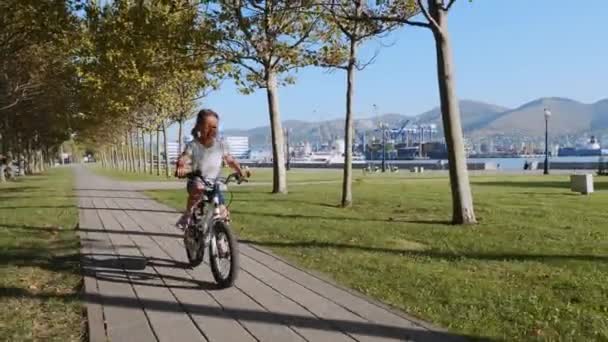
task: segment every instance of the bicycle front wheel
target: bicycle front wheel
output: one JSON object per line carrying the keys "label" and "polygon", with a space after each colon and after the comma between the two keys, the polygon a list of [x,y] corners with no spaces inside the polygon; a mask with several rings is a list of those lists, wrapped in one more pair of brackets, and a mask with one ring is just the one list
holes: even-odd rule
{"label": "bicycle front wheel", "polygon": [[210,265],[213,276],[217,284],[222,288],[227,288],[233,286],[238,276],[239,264],[238,242],[227,222],[221,221],[217,221],[214,225],[212,240],[210,246]]}

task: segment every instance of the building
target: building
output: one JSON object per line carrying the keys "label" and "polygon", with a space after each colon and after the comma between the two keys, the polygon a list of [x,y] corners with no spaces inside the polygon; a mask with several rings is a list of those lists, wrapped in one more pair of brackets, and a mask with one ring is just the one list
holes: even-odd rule
{"label": "building", "polygon": [[249,138],[246,136],[227,136],[224,138],[228,147],[230,154],[237,159],[249,159],[251,152],[249,144]]}
{"label": "building", "polygon": [[180,153],[179,152],[179,144],[176,140],[175,142],[167,142],[167,153],[170,163],[174,163],[177,159]]}

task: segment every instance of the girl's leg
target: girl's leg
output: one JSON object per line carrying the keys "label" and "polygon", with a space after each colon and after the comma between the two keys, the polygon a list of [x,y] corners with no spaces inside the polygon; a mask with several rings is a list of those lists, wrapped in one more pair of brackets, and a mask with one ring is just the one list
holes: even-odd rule
{"label": "girl's leg", "polygon": [[204,188],[202,181],[194,180],[189,180],[187,184],[188,196],[186,211],[182,215],[176,224],[177,228],[185,229],[189,224],[193,209],[200,200],[201,199]]}

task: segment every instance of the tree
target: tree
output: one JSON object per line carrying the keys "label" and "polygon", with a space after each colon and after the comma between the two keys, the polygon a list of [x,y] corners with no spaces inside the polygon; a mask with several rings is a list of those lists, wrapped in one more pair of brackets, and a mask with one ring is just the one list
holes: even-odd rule
{"label": "tree", "polygon": [[76,95],[78,91],[76,69],[74,65],[74,46],[80,43],[77,19],[72,12],[75,1],[58,1],[8,0],[0,3],[0,93],[0,133],[3,155],[10,155],[20,160],[21,168],[29,173],[41,172],[51,162],[53,151],[72,135],[72,125],[77,124]]}
{"label": "tree", "polygon": [[216,68],[212,68],[213,72],[217,74],[213,77],[202,69],[196,70],[184,70],[177,72],[172,81],[170,86],[173,93],[177,100],[175,111],[171,115],[172,121],[178,122],[178,153],[182,152],[183,125],[185,121],[192,117],[195,113],[196,101],[206,97],[210,91],[217,90],[219,86],[218,79],[222,77],[222,73]]}
{"label": "tree", "polygon": [[218,50],[224,60],[236,65],[233,75],[236,84],[240,86],[243,93],[248,94],[257,89],[266,89],[271,132],[271,138],[273,158],[273,193],[287,193],[283,130],[281,120],[278,91],[279,86],[294,83],[293,77],[287,75],[291,70],[311,64],[313,60],[310,51],[318,40],[320,20],[316,14],[310,12],[311,4],[297,0],[276,1],[254,0],[221,0],[219,4],[219,9],[211,11],[214,17],[222,39]]}
{"label": "tree", "polygon": [[345,134],[344,132],[345,141],[342,198],[341,205],[346,208],[352,204],[352,166],[354,131],[353,123],[355,82],[355,75],[357,70],[362,70],[373,61],[375,57],[365,64],[360,63],[358,56],[358,49],[362,42],[382,34],[395,27],[395,23],[386,23],[371,21],[365,21],[363,15],[367,6],[363,0],[332,0],[319,5],[320,15],[324,16],[327,27],[326,32],[336,32],[336,36],[328,36],[325,47],[321,50],[319,64],[322,66],[346,70],[347,76]]}
{"label": "tree", "polygon": [[[437,74],[443,125],[448,152],[449,170],[453,207],[452,220],[454,224],[475,224],[476,220],[473,203],[473,198],[469,180],[464,145],[460,112],[456,93],[455,76],[452,54],[452,49],[448,26],[448,13],[457,0],[426,0],[426,7],[423,0],[416,0],[416,7],[426,21],[412,21],[407,8],[411,5],[411,1],[400,1],[390,4],[384,4],[378,9],[367,11],[366,16],[368,20],[387,22],[393,22],[430,29],[433,34],[435,42],[437,62]],[[382,11],[389,7],[388,13]]]}
{"label": "tree", "polygon": [[[84,104],[91,103],[83,108],[91,117],[90,122],[99,125],[119,124],[116,134],[127,144],[127,155],[121,148],[123,165],[129,165],[131,169],[140,169],[133,166],[141,163],[139,149],[134,154],[132,139],[140,127],[158,131],[174,121],[182,123],[191,113],[198,95],[206,88],[216,86],[215,79],[209,75],[215,72],[221,76],[222,64],[212,64],[213,50],[209,48],[215,40],[209,34],[209,26],[200,7],[202,3],[189,0],[160,2],[117,0],[99,8],[94,1],[87,5],[87,43],[82,45],[80,62],[83,84],[86,94]],[[169,172],[168,160],[165,160],[167,172]],[[88,134],[97,134],[89,129]]]}

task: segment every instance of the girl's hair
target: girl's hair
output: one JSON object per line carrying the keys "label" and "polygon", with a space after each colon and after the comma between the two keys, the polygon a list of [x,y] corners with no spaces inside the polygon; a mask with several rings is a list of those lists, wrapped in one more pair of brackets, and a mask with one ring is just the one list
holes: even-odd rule
{"label": "girl's hair", "polygon": [[207,109],[203,109],[198,113],[197,117],[196,122],[191,132],[192,137],[196,140],[199,136],[199,127],[206,119],[208,117],[212,116],[219,120],[219,115],[215,112],[213,110]]}

